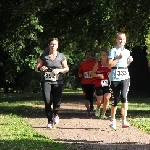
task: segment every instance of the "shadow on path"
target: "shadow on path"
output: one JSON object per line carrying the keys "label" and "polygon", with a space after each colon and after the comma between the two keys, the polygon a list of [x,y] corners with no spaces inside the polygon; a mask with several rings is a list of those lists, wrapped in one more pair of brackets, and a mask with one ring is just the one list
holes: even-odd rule
{"label": "shadow on path", "polygon": [[[44,115],[44,109],[42,104],[39,109],[38,108],[36,113],[40,115],[37,117],[33,115],[32,116],[28,116],[31,125],[35,130],[44,135],[55,140],[57,142],[66,143],[70,144],[68,146],[68,150],[90,150],[113,149],[117,149],[121,150],[122,149],[126,150],[131,149],[141,149],[150,150],[150,135],[143,132],[132,126],[130,128],[126,128],[126,129],[121,128],[121,121],[117,119],[117,130],[112,130],[109,126],[110,122],[108,118],[108,120],[102,120],[99,118],[94,116],[94,112],[93,111],[93,115],[89,117],[86,115],[86,111],[82,95],[76,95],[72,96],[69,96],[63,97],[62,103],[59,113],[60,111],[60,120],[59,124],[54,126],[54,128],[50,130],[45,127],[46,125],[46,119]],[[35,111],[33,108],[32,113]]]}

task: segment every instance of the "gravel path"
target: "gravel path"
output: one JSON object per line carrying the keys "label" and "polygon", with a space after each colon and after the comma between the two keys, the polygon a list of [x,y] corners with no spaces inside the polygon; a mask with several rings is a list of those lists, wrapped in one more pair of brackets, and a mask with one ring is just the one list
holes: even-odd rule
{"label": "gravel path", "polygon": [[49,137],[53,139],[57,142],[69,143],[68,145],[68,149],[66,150],[97,150],[106,149],[131,150],[129,149],[136,150],[150,150],[150,134],[145,133],[132,126],[129,128],[121,128],[121,121],[117,120],[117,131],[113,130],[109,127],[110,121],[108,120],[102,120],[94,116],[94,111],[92,116],[90,117],[86,116],[86,112],[81,95],[77,95],[73,97],[69,96],[65,97],[62,103],[60,111],[60,120],[59,124],[54,127],[52,130],[45,128],[46,124],[46,120],[44,112],[44,106],[38,105],[30,112],[30,116],[27,116],[31,125],[36,131]]}

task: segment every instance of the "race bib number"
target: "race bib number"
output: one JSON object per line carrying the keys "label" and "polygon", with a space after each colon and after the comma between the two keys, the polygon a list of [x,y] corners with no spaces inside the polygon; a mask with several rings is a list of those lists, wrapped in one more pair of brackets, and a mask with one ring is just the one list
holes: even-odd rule
{"label": "race bib number", "polygon": [[55,75],[51,72],[45,72],[44,75],[44,79],[48,81],[56,81],[56,76],[53,76]]}
{"label": "race bib number", "polygon": [[116,69],[116,76],[115,74],[116,78],[119,78],[128,76],[128,69]]}
{"label": "race bib number", "polygon": [[88,72],[84,72],[84,78],[92,78],[89,74]]}
{"label": "race bib number", "polygon": [[101,83],[102,87],[110,85],[108,83],[108,80],[101,80]]}

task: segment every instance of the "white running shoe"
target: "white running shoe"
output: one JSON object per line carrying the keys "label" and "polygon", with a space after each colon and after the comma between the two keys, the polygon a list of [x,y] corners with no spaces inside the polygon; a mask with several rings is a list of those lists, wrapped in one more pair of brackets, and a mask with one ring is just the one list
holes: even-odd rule
{"label": "white running shoe", "polygon": [[128,128],[130,125],[130,123],[126,121],[124,122],[122,122],[122,128]]}
{"label": "white running shoe", "polygon": [[55,115],[53,119],[54,124],[58,124],[59,122],[59,116],[57,115]]}
{"label": "white running shoe", "polygon": [[115,119],[111,120],[111,122],[110,127],[115,130],[116,130],[116,119]]}
{"label": "white running shoe", "polygon": [[53,123],[50,121],[49,123],[48,121],[47,128],[49,128],[51,129],[53,127]]}

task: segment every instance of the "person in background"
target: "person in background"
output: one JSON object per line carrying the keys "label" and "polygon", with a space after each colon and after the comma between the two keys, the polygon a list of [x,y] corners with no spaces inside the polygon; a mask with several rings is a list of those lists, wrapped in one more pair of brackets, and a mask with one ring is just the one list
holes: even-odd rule
{"label": "person in background", "polygon": [[[53,124],[57,124],[59,122],[58,109],[60,106],[62,94],[63,84],[63,79],[62,74],[64,74],[69,71],[69,69],[66,58],[64,55],[64,54],[58,52],[58,39],[56,38],[50,38],[48,42],[49,50],[47,50],[41,55],[39,60],[35,68],[35,71],[41,71],[41,83],[42,93],[45,104],[45,110],[48,121],[47,126],[48,128],[52,128],[53,126]],[[51,107],[52,103],[53,105],[53,110]]]}
{"label": "person in background", "polygon": [[112,48],[109,52],[108,58],[109,58],[108,62],[111,67],[110,78],[111,83],[111,87],[113,94],[114,98],[112,102],[111,111],[111,122],[110,127],[114,129],[116,129],[116,121],[115,114],[116,116],[117,105],[119,101],[120,98],[122,103],[121,107],[122,121],[122,128],[126,128],[130,126],[129,122],[126,121],[128,106],[127,95],[129,90],[130,82],[130,78],[129,74],[128,67],[133,60],[133,59],[130,55],[130,51],[125,48],[126,41],[126,37],[125,33],[118,33],[116,37],[116,47]]}
{"label": "person in background", "polygon": [[91,112],[92,112],[94,108],[93,103],[93,97],[95,90],[95,85],[94,83],[95,79],[91,77],[91,74],[94,63],[95,65],[95,60],[92,59],[92,53],[91,51],[87,51],[86,53],[85,51],[85,60],[82,62],[81,63],[79,67],[78,74],[78,75],[81,79],[81,84],[84,95],[85,102],[85,106],[87,110],[87,116],[91,116]]}
{"label": "person in background", "polygon": [[107,51],[103,50],[100,53],[101,60],[96,62],[94,66],[93,65],[92,73],[92,77],[95,77],[96,81],[95,79],[95,86],[97,98],[97,102],[96,103],[97,105],[95,113],[95,116],[100,117],[100,109],[102,103],[103,105],[103,110],[101,115],[101,119],[105,119],[109,118],[105,115],[106,113],[106,111],[109,105],[109,100],[111,96],[109,81],[109,77],[110,69],[108,63],[108,55]]}

